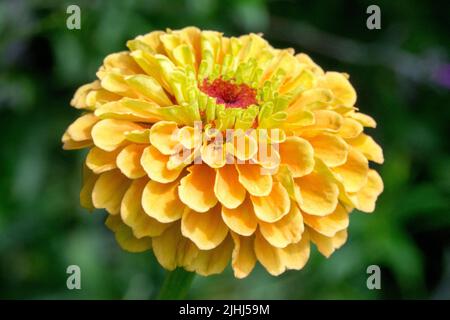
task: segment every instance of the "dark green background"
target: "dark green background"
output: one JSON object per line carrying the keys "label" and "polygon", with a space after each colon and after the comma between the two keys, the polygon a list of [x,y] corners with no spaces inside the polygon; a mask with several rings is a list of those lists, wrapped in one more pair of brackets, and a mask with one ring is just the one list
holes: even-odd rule
{"label": "dark green background", "polygon": [[[375,1],[246,1],[190,0],[178,1],[158,0],[136,1],[0,1],[0,298],[90,298],[147,299],[155,296],[164,276],[152,253],[130,254],[118,248],[111,233],[103,226],[105,212],[88,213],[79,206],[80,170],[84,153],[79,151],[62,151],[60,139],[67,125],[80,113],[69,106],[70,98],[78,86],[94,79],[96,70],[108,53],[124,50],[126,40],[153,30],[169,27],[174,29],[189,25],[222,31],[227,35],[238,35],[249,32],[262,32],[274,46],[291,47],[307,53],[325,69],[348,72],[358,93],[358,107],[378,120],[378,128],[368,130],[384,148],[386,161],[380,170],[385,183],[385,192],[380,196],[375,214],[352,213],[348,243],[327,260],[314,249],[310,261],[302,272],[290,271],[277,278],[268,275],[259,265],[246,280],[235,280],[229,267],[222,275],[195,279],[189,298],[353,299],[426,298],[450,298],[450,156],[449,152],[450,84],[449,1],[379,1],[382,17],[382,29],[370,31],[366,27],[366,8]],[[66,267],[72,264],[80,265],[82,274],[82,290],[69,291],[66,287]],[[380,265],[382,272],[382,289],[370,291],[366,286],[366,267],[373,264]],[[82,29],[70,31],[66,27],[66,9],[69,4],[77,4],[81,7]]]}

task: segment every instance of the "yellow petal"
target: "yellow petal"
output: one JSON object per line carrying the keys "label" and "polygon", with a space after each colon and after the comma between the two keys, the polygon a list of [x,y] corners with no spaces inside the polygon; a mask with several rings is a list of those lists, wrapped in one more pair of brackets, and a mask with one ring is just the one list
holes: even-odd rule
{"label": "yellow petal", "polygon": [[92,147],[89,152],[86,159],[86,165],[94,172],[98,174],[107,171],[117,168],[116,161],[117,156],[120,150],[117,150],[109,152],[103,150],[97,147]]}
{"label": "yellow petal", "polygon": [[93,144],[92,140],[77,141],[73,140],[67,132],[65,132],[62,138],[63,148],[65,150],[73,150],[80,149],[92,146]]}
{"label": "yellow petal", "polygon": [[177,151],[177,146],[179,143],[177,140],[177,132],[178,128],[176,122],[163,121],[159,121],[151,127],[150,132],[150,140],[151,144],[155,146],[162,154],[167,155],[171,155]]}
{"label": "yellow petal", "polygon": [[146,145],[138,144],[131,144],[127,146],[118,154],[116,163],[118,168],[120,169],[122,173],[131,179],[136,179],[142,177],[146,174],[140,162],[141,157],[144,149],[145,149]]}
{"label": "yellow petal", "polygon": [[112,69],[120,71],[121,74],[131,74],[142,73],[142,70],[131,57],[129,52],[125,51],[121,51],[123,52],[113,53],[106,56],[103,62],[104,67],[109,70]]}
{"label": "yellow petal", "polygon": [[261,173],[264,169],[260,166],[255,164],[236,164],[236,167],[239,174],[239,181],[245,188],[249,193],[255,196],[267,196],[270,192],[272,188],[273,181],[271,175]]}
{"label": "yellow petal", "polygon": [[346,139],[351,139],[356,137],[361,134],[363,130],[363,126],[357,121],[351,118],[344,118],[342,125],[338,132],[338,134],[342,137]]}
{"label": "yellow petal", "polygon": [[135,130],[141,129],[140,126],[132,122],[121,120],[109,119],[105,119],[95,124],[92,130],[92,137],[95,145],[100,148],[106,151],[112,151],[116,149],[124,142],[125,138],[125,132]]}
{"label": "yellow petal", "polygon": [[232,209],[237,207],[243,202],[245,198],[246,192],[245,188],[240,184],[237,171],[234,165],[226,165],[216,171],[216,175],[214,187],[214,192],[218,200],[226,207]]}
{"label": "yellow petal", "polygon": [[321,159],[327,166],[332,167],[338,166],[343,164],[347,161],[348,148],[347,144],[343,139],[338,136],[333,135],[325,133],[308,139],[313,147],[315,156]]}
{"label": "yellow petal", "polygon": [[228,264],[230,260],[232,253],[233,247],[233,243],[230,237],[227,237],[220,245],[215,248],[211,250],[200,250],[195,258],[186,268],[189,271],[194,271],[200,275],[205,276],[222,273],[225,268]]}
{"label": "yellow petal", "polygon": [[89,210],[93,210],[95,208],[92,202],[92,192],[95,184],[98,178],[98,175],[94,174],[91,170],[86,167],[88,166],[84,166],[83,169],[83,181],[82,188],[80,192],[80,202],[81,206]]}
{"label": "yellow petal", "polygon": [[173,104],[160,84],[157,80],[150,76],[142,74],[138,74],[125,77],[125,80],[130,87],[160,106],[169,106]]}
{"label": "yellow petal", "polygon": [[178,135],[177,139],[184,147],[188,149],[192,149],[201,144],[202,140],[202,133],[201,128],[196,127],[184,126],[178,130]]}
{"label": "yellow petal", "polygon": [[297,133],[305,137],[317,135],[318,133],[325,132],[337,132],[341,128],[343,121],[343,117],[339,113],[329,110],[318,110],[314,112],[314,124],[304,127],[300,129],[296,130]]}
{"label": "yellow petal", "polygon": [[288,194],[286,190],[280,182],[275,182],[271,191],[269,195],[261,197],[251,196],[250,197],[253,204],[255,215],[261,220],[267,222],[274,222],[279,220],[289,212],[290,208],[290,199]]}
{"label": "yellow petal", "polygon": [[126,139],[131,142],[143,144],[150,144],[150,129],[142,129],[138,130],[126,131],[125,134]]}
{"label": "yellow petal", "polygon": [[363,133],[354,139],[349,140],[350,144],[364,155],[367,159],[375,162],[381,164],[384,162],[383,150],[381,148],[373,139],[373,138]]}
{"label": "yellow petal", "polygon": [[338,204],[335,211],[327,216],[321,217],[317,216],[309,215],[305,213],[303,215],[304,221],[306,225],[325,236],[329,237],[333,237],[337,232],[347,228],[349,224],[349,214],[342,205]]}
{"label": "yellow petal", "polygon": [[226,155],[226,150],[223,144],[219,143],[211,142],[213,143],[205,144],[201,147],[201,156],[204,163],[213,168],[220,168],[226,165],[227,160]]}
{"label": "yellow petal", "polygon": [[238,234],[245,236],[249,236],[254,233],[257,227],[257,221],[252,204],[248,197],[240,206],[234,209],[229,209],[225,207],[222,207],[222,217],[227,226],[232,230]]}
{"label": "yellow petal", "polygon": [[148,236],[149,237],[160,236],[170,225],[169,223],[162,223],[146,214],[143,209],[141,203],[142,194],[148,180],[147,178],[141,178],[143,179],[134,180],[123,197],[120,211],[123,222],[131,228],[135,237],[140,238]]}
{"label": "yellow petal", "polygon": [[234,154],[236,158],[242,161],[248,160],[254,157],[258,151],[258,147],[257,142],[254,137],[247,134],[241,129],[237,129],[233,134],[233,138]]}
{"label": "yellow petal", "polygon": [[147,183],[143,191],[141,203],[143,208],[147,215],[163,223],[168,223],[180,219],[183,213],[185,206],[180,200],[178,196],[178,185],[179,181],[175,181],[171,183],[162,184],[152,180]]}
{"label": "yellow petal", "polygon": [[137,122],[142,122],[149,123],[156,122],[162,119],[163,117],[160,113],[160,107],[155,103],[137,99],[124,98],[118,101],[114,101],[103,104],[97,107],[95,111],[95,115],[103,119],[112,119],[125,120]]}
{"label": "yellow petal", "polygon": [[210,250],[218,246],[226,237],[228,233],[228,228],[221,218],[221,206],[218,205],[205,213],[199,213],[189,209],[185,210],[182,217],[181,228],[182,234],[194,242],[200,250]]}
{"label": "yellow petal", "polygon": [[307,231],[302,235],[302,239],[296,243],[290,244],[284,248],[279,248],[271,246],[269,242],[258,232],[256,234],[254,247],[257,259],[265,268],[269,273],[276,276],[282,273],[287,269],[293,269],[298,270],[302,268],[306,263],[308,261],[310,252],[309,237]]}
{"label": "yellow petal", "polygon": [[342,104],[346,106],[353,106],[356,101],[356,93],[354,89],[350,83],[347,79],[342,73],[334,72],[326,72],[325,75],[319,85],[331,89],[335,97],[339,104]]}
{"label": "yellow petal", "polygon": [[234,233],[231,233],[234,243],[234,247],[232,255],[232,266],[234,273],[235,277],[240,279],[246,277],[253,269],[256,263],[256,258],[254,248],[254,236],[246,237],[240,236]]}
{"label": "yellow petal", "polygon": [[194,164],[188,168],[189,174],[181,179],[179,188],[178,189],[178,193],[181,200],[184,203],[192,209],[198,212],[205,212],[216,205],[217,199],[214,193],[215,170],[203,164]]}
{"label": "yellow petal", "polygon": [[151,179],[161,183],[168,183],[173,181],[177,179],[183,169],[183,166],[170,170],[167,167],[167,163],[169,160],[169,156],[164,155],[158,151],[158,149],[152,145],[144,149],[141,159],[141,164],[144,169],[148,175]]}
{"label": "yellow petal", "polygon": [[118,214],[120,210],[120,206],[123,196],[128,188],[131,181],[128,178],[121,174],[119,170],[113,170],[101,174],[97,180],[93,189],[92,196],[93,205],[98,209],[103,208],[107,210],[111,214]]}
{"label": "yellow petal", "polygon": [[350,148],[348,154],[346,163],[338,167],[332,168],[332,170],[338,180],[343,184],[346,191],[349,192],[356,192],[360,190],[366,183],[369,170],[367,158],[365,158],[363,154],[354,148]]}
{"label": "yellow petal", "polygon": [[115,234],[115,238],[117,242],[121,248],[127,251],[136,253],[145,251],[151,249],[152,245],[152,239],[148,237],[144,237],[139,239],[134,236],[132,230],[126,225],[121,221],[119,216],[115,216],[109,215],[105,223]]}
{"label": "yellow petal", "polygon": [[153,238],[153,251],[159,263],[166,269],[173,270],[178,266],[188,266],[200,252],[193,242],[181,235],[180,227],[180,223],[174,223],[159,236]]}
{"label": "yellow petal", "polygon": [[291,208],[290,212],[281,219],[275,222],[271,223],[260,221],[259,224],[261,233],[268,242],[273,246],[280,248],[284,248],[290,244],[300,241],[302,234],[304,230],[303,219],[302,215],[296,204],[291,204]]}
{"label": "yellow petal", "polygon": [[280,256],[280,249],[272,246],[260,233],[261,232],[256,232],[255,236],[254,245],[254,249],[256,256],[258,260],[271,275],[277,276],[285,271],[285,266],[284,266]]}
{"label": "yellow petal", "polygon": [[292,174],[289,170],[286,165],[281,165],[276,175],[276,179],[281,183],[288,193],[291,199],[295,201],[299,204],[301,204],[302,200],[299,186],[296,184],[292,176]]}
{"label": "yellow petal", "polygon": [[377,124],[373,118],[365,114],[356,112],[353,112],[349,114],[349,116],[358,121],[364,126],[367,127],[375,128]]}
{"label": "yellow petal", "polygon": [[378,197],[382,192],[384,188],[383,182],[379,174],[373,169],[369,170],[367,184],[360,190],[356,194],[351,196],[352,198],[356,198],[357,209],[369,213],[375,211],[375,203]]}
{"label": "yellow petal", "polygon": [[317,75],[322,75],[325,73],[324,72],[321,67],[316,64],[309,56],[303,53],[300,53],[295,56],[300,63],[305,64],[306,64],[313,73]]}
{"label": "yellow petal", "polygon": [[125,75],[119,73],[114,70],[106,70],[102,65],[96,74],[99,79],[101,79],[101,86],[105,89],[116,94],[124,97],[137,98],[137,94],[129,87],[125,81]]}
{"label": "yellow petal", "polygon": [[86,104],[86,98],[89,93],[93,91],[97,90],[101,88],[100,81],[96,80],[92,82],[84,85],[78,88],[70,102],[70,105],[78,109],[85,109],[91,107],[91,105]]}
{"label": "yellow petal", "polygon": [[170,156],[169,157],[166,166],[168,170],[175,170],[178,168],[183,168],[191,164],[196,160],[200,160],[195,162],[201,162],[201,156],[200,148],[192,149],[194,150],[188,149],[187,149],[183,147],[183,148],[176,153]]}
{"label": "yellow petal", "polygon": [[262,142],[260,142],[258,146],[258,152],[252,159],[255,163],[261,165],[267,173],[275,172],[279,166],[281,161],[281,157],[278,151],[278,145],[274,145]]}
{"label": "yellow petal", "polygon": [[315,172],[300,178],[296,178],[295,181],[299,186],[303,202],[300,205],[301,210],[311,215],[324,216],[333,212],[337,206],[339,191],[338,186],[328,177]]}
{"label": "yellow petal", "polygon": [[290,244],[284,248],[278,249],[279,251],[280,258],[283,263],[287,269],[299,270],[303,268],[306,264],[309,258],[310,254],[310,244],[309,235],[306,231],[302,236],[301,240],[295,243]]}
{"label": "yellow petal", "polygon": [[332,237],[327,237],[311,229],[307,229],[310,236],[311,241],[314,243],[321,254],[328,258],[335,250],[339,248],[346,242],[347,238],[347,230],[345,229],[338,232]]}
{"label": "yellow petal", "polygon": [[91,132],[92,128],[100,119],[92,113],[87,113],[76,120],[68,127],[67,132],[71,138],[75,141],[82,141],[91,139]]}
{"label": "yellow petal", "polygon": [[287,166],[291,172],[293,177],[300,177],[309,174],[313,170],[314,166],[314,151],[311,145],[308,141],[296,136],[292,136],[287,138],[285,142],[279,145],[279,150],[281,157],[281,163],[287,165]]}

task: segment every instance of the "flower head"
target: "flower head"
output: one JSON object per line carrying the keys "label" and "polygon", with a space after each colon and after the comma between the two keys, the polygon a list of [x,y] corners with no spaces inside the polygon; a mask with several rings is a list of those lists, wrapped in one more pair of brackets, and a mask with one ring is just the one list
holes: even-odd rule
{"label": "flower head", "polygon": [[97,74],[98,80],[83,86],[76,92],[71,104],[84,112],[65,132],[63,139],[65,149],[89,148],[84,170],[84,181],[80,196],[82,205],[88,209],[103,208],[109,213],[105,224],[115,233],[116,240],[124,249],[135,252],[152,250],[161,265],[170,270],[179,267],[205,275],[220,273],[230,262],[237,278],[247,277],[258,261],[274,276],[288,269],[301,269],[309,259],[311,242],[327,257],[346,242],[350,213],[354,208],[371,213],[384,184],[375,170],[369,168],[369,161],[383,163],[382,149],[363,131],[364,127],[375,127],[375,121],[355,108],[356,94],[345,73],[325,72],[305,54],[295,54],[292,49],[274,49],[260,35],[252,34],[228,38],[217,32],[188,27],[184,29],[152,32],[127,42],[129,50],[107,56]]}

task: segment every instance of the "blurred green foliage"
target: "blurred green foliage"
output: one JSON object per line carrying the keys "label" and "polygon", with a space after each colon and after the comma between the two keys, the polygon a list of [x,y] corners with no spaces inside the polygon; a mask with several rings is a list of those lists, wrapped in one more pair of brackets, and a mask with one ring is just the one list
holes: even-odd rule
{"label": "blurred green foliage", "polygon": [[[450,298],[450,129],[449,87],[433,78],[433,72],[450,59],[448,2],[400,1],[377,1],[382,13],[382,29],[371,31],[366,28],[366,8],[374,1],[292,1],[235,0],[61,1],[0,1],[0,298],[88,298],[148,299],[155,296],[165,274],[151,253],[137,254],[125,253],[115,244],[112,234],[103,227],[104,213],[100,211],[91,214],[79,207],[78,198],[83,152],[68,152],[61,149],[60,138],[66,127],[79,113],[68,105],[77,86],[94,79],[96,70],[108,53],[124,50],[126,40],[155,29],[178,28],[190,25],[223,31],[227,35],[237,35],[248,32],[263,32],[271,43],[279,47],[291,47],[309,54],[325,69],[348,72],[358,93],[359,108],[378,120],[378,128],[370,132],[384,148],[386,161],[380,170],[386,186],[374,214],[352,213],[348,243],[327,261],[314,250],[309,264],[301,272],[291,271],[279,277],[271,277],[259,265],[246,280],[235,280],[229,267],[223,274],[206,278],[197,277],[189,298],[210,298],[331,299]],[[373,264],[381,265],[383,289],[370,291],[366,286],[366,267]],[[66,267],[72,264],[80,265],[82,272],[81,291],[66,289]],[[77,4],[81,7],[82,30],[68,30],[66,9],[69,4]]]}

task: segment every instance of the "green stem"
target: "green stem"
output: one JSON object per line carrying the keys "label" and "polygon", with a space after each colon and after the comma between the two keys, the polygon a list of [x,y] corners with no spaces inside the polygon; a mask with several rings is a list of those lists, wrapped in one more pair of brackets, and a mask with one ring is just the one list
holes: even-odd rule
{"label": "green stem", "polygon": [[186,271],[182,268],[178,268],[168,272],[158,295],[157,299],[162,300],[179,300],[184,299],[187,294],[189,290],[194,277],[196,273]]}

